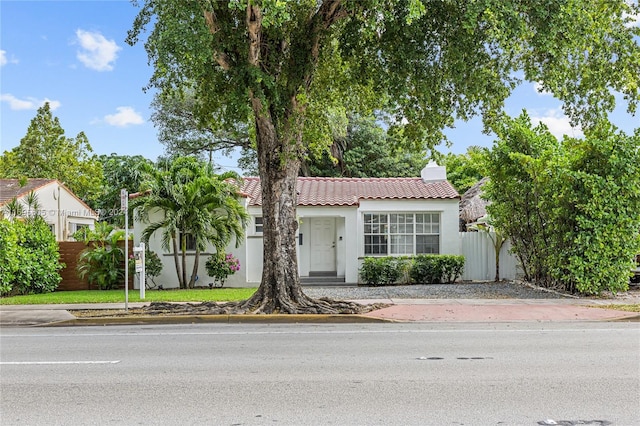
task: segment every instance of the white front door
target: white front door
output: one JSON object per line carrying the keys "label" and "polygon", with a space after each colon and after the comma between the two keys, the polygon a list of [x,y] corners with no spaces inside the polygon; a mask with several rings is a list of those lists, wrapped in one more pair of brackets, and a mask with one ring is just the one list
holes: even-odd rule
{"label": "white front door", "polygon": [[335,249],[336,245],[335,230],[335,218],[310,218],[311,233],[310,238],[310,272],[336,272],[336,260]]}

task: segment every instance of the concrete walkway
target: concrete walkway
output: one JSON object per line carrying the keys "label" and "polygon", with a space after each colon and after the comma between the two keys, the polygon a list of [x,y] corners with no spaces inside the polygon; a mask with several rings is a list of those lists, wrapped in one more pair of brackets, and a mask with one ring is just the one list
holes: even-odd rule
{"label": "concrete walkway", "polygon": [[[385,299],[355,300],[361,303],[384,303],[392,306],[361,315],[195,315],[104,318],[77,318],[69,312],[75,310],[104,309],[124,310],[124,303],[103,304],[47,305],[0,305],[0,327],[28,326],[133,324],[154,323],[232,322],[376,322],[383,321],[406,322],[483,322],[552,321],[640,321],[639,313],[593,307],[600,305],[625,304],[640,304],[640,298],[620,300],[584,299]],[[129,308],[143,307],[147,303],[129,303]]]}

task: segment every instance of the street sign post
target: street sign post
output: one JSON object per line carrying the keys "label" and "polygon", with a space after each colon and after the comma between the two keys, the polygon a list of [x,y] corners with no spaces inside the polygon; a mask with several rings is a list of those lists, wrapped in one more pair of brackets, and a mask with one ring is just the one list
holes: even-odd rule
{"label": "street sign post", "polygon": [[124,213],[125,223],[125,263],[124,267],[125,293],[125,311],[128,312],[128,272],[129,268],[128,255],[128,239],[129,241],[128,232],[128,191],[125,189],[121,189],[121,209]]}

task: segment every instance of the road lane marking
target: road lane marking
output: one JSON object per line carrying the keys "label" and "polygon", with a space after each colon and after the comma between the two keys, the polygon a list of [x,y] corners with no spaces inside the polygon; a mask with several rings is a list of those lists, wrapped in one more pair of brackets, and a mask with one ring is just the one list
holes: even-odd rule
{"label": "road lane marking", "polygon": [[15,334],[2,334],[1,339],[30,337],[47,338],[106,337],[129,337],[138,338],[142,336],[236,336],[259,335],[344,335],[367,334],[459,334],[468,333],[485,334],[498,333],[513,334],[517,333],[538,334],[557,334],[566,333],[570,334],[592,332],[610,333],[614,332],[639,334],[640,328],[591,328],[545,329],[477,329],[472,328],[458,329],[429,329],[425,330],[405,329],[387,329],[369,330],[365,329],[357,330],[340,330],[336,329],[324,330],[271,330],[261,331],[257,330],[229,331],[153,331],[143,330],[116,332],[108,331],[97,333],[92,332],[86,333],[82,332],[70,334],[55,332],[51,334],[27,334],[23,333]]}
{"label": "road lane marking", "polygon": [[91,364],[115,364],[120,363],[120,360],[113,361],[42,361],[6,362],[0,362],[0,365],[68,365]]}

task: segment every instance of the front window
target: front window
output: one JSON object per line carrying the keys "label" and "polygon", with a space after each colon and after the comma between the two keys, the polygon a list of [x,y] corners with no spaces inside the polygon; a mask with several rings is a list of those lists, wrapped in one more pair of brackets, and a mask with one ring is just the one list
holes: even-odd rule
{"label": "front window", "polygon": [[366,213],[364,217],[364,248],[365,255],[384,255],[388,254],[397,255],[426,254],[439,254],[440,226],[440,213],[404,213],[374,214]]}
{"label": "front window", "polygon": [[76,240],[77,241],[81,241],[85,239],[90,228],[88,224],[73,223],[73,222],[69,225],[72,238]]}
{"label": "front window", "polygon": [[263,233],[263,217],[261,216],[257,216],[259,217],[255,217],[255,232],[256,234],[261,233]]}
{"label": "front window", "polygon": [[365,254],[388,254],[388,232],[387,230],[388,216],[379,214],[364,214],[364,228],[365,250]]}
{"label": "front window", "polygon": [[196,238],[192,235],[187,233],[187,234],[180,233],[180,238],[178,241],[178,249],[181,250],[182,238],[183,235],[186,236],[186,251],[196,251]]}
{"label": "front window", "polygon": [[440,215],[437,213],[424,213],[420,214],[416,214],[416,254],[439,254],[440,226]]}

